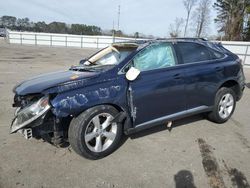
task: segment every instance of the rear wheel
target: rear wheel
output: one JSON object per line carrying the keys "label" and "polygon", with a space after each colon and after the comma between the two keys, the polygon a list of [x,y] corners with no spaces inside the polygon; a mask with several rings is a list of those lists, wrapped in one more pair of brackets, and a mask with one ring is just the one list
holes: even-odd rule
{"label": "rear wheel", "polygon": [[236,96],[233,90],[229,88],[227,88],[223,87],[219,89],[216,95],[214,109],[213,107],[213,111],[208,114],[208,119],[214,122],[219,123],[223,123],[227,121],[232,115],[234,111],[236,104]]}
{"label": "rear wheel", "polygon": [[73,149],[80,155],[90,159],[99,159],[104,157],[112,153],[119,145],[122,135],[122,128],[121,124],[112,121],[118,112],[114,107],[106,105],[100,105],[87,110],[72,120],[69,129],[69,141]]}

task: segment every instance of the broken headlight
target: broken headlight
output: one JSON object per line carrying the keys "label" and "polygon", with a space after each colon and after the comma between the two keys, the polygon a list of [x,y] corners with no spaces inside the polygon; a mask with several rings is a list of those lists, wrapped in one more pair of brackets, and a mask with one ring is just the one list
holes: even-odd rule
{"label": "broken headlight", "polygon": [[35,120],[41,116],[50,109],[49,100],[48,96],[44,96],[46,97],[43,97],[36,102],[35,102],[28,106],[16,112],[16,114],[15,118],[12,123],[10,132],[12,133],[24,127]]}

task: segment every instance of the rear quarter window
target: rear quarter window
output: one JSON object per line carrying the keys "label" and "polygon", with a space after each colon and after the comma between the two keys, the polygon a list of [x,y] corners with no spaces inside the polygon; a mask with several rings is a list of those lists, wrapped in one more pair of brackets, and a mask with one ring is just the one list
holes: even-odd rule
{"label": "rear quarter window", "polygon": [[214,54],[214,59],[220,59],[224,57],[225,55],[222,53],[216,51],[212,51],[213,56]]}

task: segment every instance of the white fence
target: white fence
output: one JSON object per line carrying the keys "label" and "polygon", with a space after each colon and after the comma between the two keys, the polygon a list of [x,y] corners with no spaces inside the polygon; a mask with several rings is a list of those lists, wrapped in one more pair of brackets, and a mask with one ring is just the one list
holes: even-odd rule
{"label": "white fence", "polygon": [[127,38],[108,36],[98,36],[80,35],[60,34],[44,33],[24,32],[20,32],[7,30],[7,36],[6,36],[9,43],[21,44],[38,45],[59,46],[69,47],[90,48],[103,48],[109,45],[114,42],[123,42],[131,40],[136,40],[133,38]]}
{"label": "white fence", "polygon": [[245,65],[250,66],[250,42],[234,41],[221,41],[222,45],[226,48],[232,52],[236,54],[243,60],[244,64]]}
{"label": "white fence", "polygon": [[[23,44],[38,45],[59,46],[68,47],[91,48],[103,48],[109,45],[114,42],[122,42],[132,40],[137,40],[134,38],[113,37],[111,36],[98,36],[78,35],[60,34],[44,33],[24,32],[20,32],[7,30],[7,39],[10,43]],[[236,54],[243,60],[244,64],[250,66],[250,42],[237,42],[225,41],[221,41],[224,47]],[[144,39],[139,39],[142,40]]]}

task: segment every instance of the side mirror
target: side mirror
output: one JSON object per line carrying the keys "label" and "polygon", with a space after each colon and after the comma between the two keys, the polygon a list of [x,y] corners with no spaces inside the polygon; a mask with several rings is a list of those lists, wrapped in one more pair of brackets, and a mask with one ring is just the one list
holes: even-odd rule
{"label": "side mirror", "polygon": [[84,59],[80,60],[79,64],[82,65],[86,62],[87,59]]}
{"label": "side mirror", "polygon": [[126,76],[127,80],[132,81],[133,81],[137,78],[140,73],[141,72],[137,69],[133,67],[132,67],[127,71]]}

